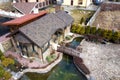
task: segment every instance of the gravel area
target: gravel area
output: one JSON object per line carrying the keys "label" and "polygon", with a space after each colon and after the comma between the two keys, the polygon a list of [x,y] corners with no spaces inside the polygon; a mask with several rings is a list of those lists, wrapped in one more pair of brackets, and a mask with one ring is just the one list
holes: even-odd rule
{"label": "gravel area", "polygon": [[82,45],[83,50],[80,56],[82,57],[86,66],[90,69],[91,73],[91,74],[95,79],[96,80],[120,80],[120,45],[114,44],[102,44],[96,43],[98,44],[94,43],[85,41],[83,41],[81,45]]}
{"label": "gravel area", "polygon": [[[120,30],[120,14],[119,16],[120,12],[120,11],[103,11],[101,12],[100,12],[93,23],[93,26],[96,26],[104,29],[108,29],[113,30],[111,29],[116,30]],[[99,25],[98,26],[98,24],[99,24]]]}

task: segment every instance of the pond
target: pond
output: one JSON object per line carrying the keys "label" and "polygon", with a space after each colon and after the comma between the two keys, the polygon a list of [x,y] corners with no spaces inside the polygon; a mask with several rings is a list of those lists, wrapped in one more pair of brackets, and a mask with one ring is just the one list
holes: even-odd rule
{"label": "pond", "polygon": [[27,73],[24,75],[23,76],[20,80],[87,80],[87,79],[83,74],[78,71],[74,64],[71,56],[65,55],[64,56],[61,62],[56,66],[49,72],[45,74],[33,73]]}
{"label": "pond", "polygon": [[83,37],[77,37],[73,39],[73,41],[69,43],[69,47],[74,48],[75,49],[80,43],[83,39]]}

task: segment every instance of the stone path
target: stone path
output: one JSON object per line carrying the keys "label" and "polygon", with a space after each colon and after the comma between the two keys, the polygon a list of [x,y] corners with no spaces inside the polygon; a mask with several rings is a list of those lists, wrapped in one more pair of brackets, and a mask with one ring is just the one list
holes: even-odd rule
{"label": "stone path", "polygon": [[7,52],[6,52],[5,56],[9,56],[10,55],[15,58],[16,58],[16,59],[20,64],[29,68],[34,68],[43,67],[49,63],[43,63],[34,59],[31,63],[30,60],[26,58],[21,57],[20,55],[14,52],[9,51]]}
{"label": "stone path", "polygon": [[90,42],[85,41],[81,43],[83,50],[80,56],[81,57],[82,57],[86,66],[88,67],[92,74],[90,75],[94,76],[95,80],[120,80],[120,45],[114,44],[99,44],[98,42],[98,44]]}

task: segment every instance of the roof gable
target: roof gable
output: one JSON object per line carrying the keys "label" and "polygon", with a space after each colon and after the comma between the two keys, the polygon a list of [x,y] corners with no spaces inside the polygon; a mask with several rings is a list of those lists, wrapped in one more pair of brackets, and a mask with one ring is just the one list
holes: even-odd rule
{"label": "roof gable", "polygon": [[23,14],[27,14],[31,13],[31,11],[37,3],[38,2],[31,2],[27,3],[23,2],[24,3],[14,3],[13,6],[14,7],[18,10]]}

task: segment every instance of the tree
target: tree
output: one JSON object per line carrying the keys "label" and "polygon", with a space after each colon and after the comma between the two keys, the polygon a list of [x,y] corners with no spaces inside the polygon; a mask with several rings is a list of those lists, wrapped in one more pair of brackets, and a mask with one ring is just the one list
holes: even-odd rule
{"label": "tree", "polygon": [[80,24],[83,24],[85,21],[84,17],[82,17],[80,21]]}
{"label": "tree", "polygon": [[91,27],[90,32],[92,34],[96,34],[96,27]]}
{"label": "tree", "polygon": [[84,35],[85,31],[85,27],[81,27],[81,29],[79,33],[82,35]]}
{"label": "tree", "polygon": [[86,26],[85,29],[85,34],[90,34],[90,26]]}

